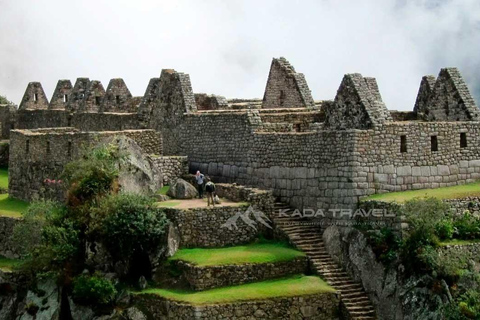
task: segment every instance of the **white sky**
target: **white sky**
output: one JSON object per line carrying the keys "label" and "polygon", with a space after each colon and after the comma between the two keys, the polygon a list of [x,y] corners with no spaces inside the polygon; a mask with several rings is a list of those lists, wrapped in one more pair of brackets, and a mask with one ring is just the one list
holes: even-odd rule
{"label": "white sky", "polygon": [[28,81],[40,81],[50,99],[58,79],[71,79],[72,84],[78,76],[101,80],[105,88],[110,78],[123,77],[134,96],[142,96],[150,78],[159,76],[161,69],[170,68],[190,74],[194,91],[218,94],[228,97],[262,97],[272,57],[285,56],[299,72],[304,73],[315,100],[333,99],[344,74],[356,72],[377,78],[381,93],[389,109],[412,110],[421,78],[425,74],[437,75],[441,67],[454,66],[459,68],[476,100],[480,105],[480,0],[433,1],[409,0],[333,0],[329,1],[261,0],[245,1],[225,0],[157,1],[137,0],[82,0],[78,1],[56,0],[0,0],[0,93],[19,104]]}

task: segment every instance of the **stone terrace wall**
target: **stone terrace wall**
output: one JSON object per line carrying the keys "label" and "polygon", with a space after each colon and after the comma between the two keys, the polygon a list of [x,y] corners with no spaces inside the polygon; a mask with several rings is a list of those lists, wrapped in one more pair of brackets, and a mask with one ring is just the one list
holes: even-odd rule
{"label": "stone terrace wall", "polygon": [[298,258],[288,261],[272,263],[250,264],[215,266],[197,266],[180,260],[175,262],[179,268],[188,283],[193,290],[204,290],[221,287],[260,281],[282,277],[295,274],[304,274],[308,268],[307,257],[302,258]]}
{"label": "stone terrace wall", "polygon": [[341,205],[356,206],[357,196],[354,189],[358,187],[353,176],[353,151],[357,132],[353,130],[347,131],[325,131],[302,133],[255,133],[251,132],[258,126],[258,113],[234,112],[230,113],[209,113],[186,115],[186,124],[185,135],[182,149],[189,158],[191,173],[198,169],[212,177],[215,182],[235,182],[245,185],[257,186],[263,189],[273,189],[274,196],[297,207],[318,208],[324,209]]}
{"label": "stone terrace wall", "polygon": [[183,156],[161,156],[153,155],[149,157],[157,167],[161,170],[163,178],[163,185],[170,185],[173,180],[182,176],[188,173],[188,158]]}
{"label": "stone terrace wall", "polygon": [[[410,122],[402,123],[396,122],[387,124],[375,130],[358,131],[356,141],[355,150],[356,178],[358,195],[366,195],[376,193],[415,189],[434,188],[472,182],[480,178],[480,152],[479,145],[480,122]],[[438,151],[431,151],[431,136],[436,136],[438,143]],[[466,133],[467,145],[463,149],[460,145],[460,133]],[[406,152],[401,152],[400,147],[402,134],[406,137]]]}
{"label": "stone terrace wall", "polygon": [[58,179],[66,163],[80,156],[86,145],[97,143],[102,140],[118,135],[123,135],[132,139],[147,153],[161,154],[161,146],[158,134],[152,130],[134,130],[118,132],[113,131],[97,132],[80,132],[72,128],[57,128],[53,129],[21,130],[12,130],[10,144],[9,175],[9,193],[12,197],[28,201],[32,200],[36,196],[42,197],[49,196],[52,191],[50,185],[45,183],[45,179]]}
{"label": "stone terrace wall", "polygon": [[470,243],[472,244],[458,245],[452,245],[442,246],[438,249],[441,256],[450,257],[456,257],[464,262],[464,268],[467,268],[469,261],[473,261],[476,264],[480,264],[480,243]]}
{"label": "stone terrace wall", "polygon": [[175,225],[179,232],[181,248],[211,247],[219,247],[230,246],[249,243],[255,240],[262,233],[267,232],[266,228],[262,225],[255,229],[249,226],[240,219],[237,220],[237,230],[233,226],[232,230],[226,227],[221,226],[226,223],[228,219],[233,217],[239,212],[246,212],[248,205],[244,206],[221,207],[207,208],[181,209],[169,208],[165,210],[168,217]]}
{"label": "stone terrace wall", "polygon": [[270,319],[274,320],[293,319],[330,320],[339,319],[339,297],[334,293],[324,293],[313,295],[306,295],[299,297],[278,298],[266,300],[241,302],[230,304],[224,304],[197,306],[165,299],[154,295],[136,295],[134,301],[145,308],[148,312],[152,319],[173,319],[180,320],[203,319],[233,320],[248,319]]}
{"label": "stone terrace wall", "polygon": [[3,256],[7,258],[13,259],[19,257],[19,253],[16,245],[12,238],[14,228],[16,224],[19,220],[15,218],[5,217],[0,216],[0,256]]}

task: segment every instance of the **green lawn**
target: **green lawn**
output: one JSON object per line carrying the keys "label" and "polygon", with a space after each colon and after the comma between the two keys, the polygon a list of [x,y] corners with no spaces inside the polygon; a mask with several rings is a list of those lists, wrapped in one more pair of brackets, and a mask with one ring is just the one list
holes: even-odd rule
{"label": "green lawn", "polygon": [[480,239],[465,240],[455,239],[451,239],[453,240],[443,241],[439,244],[442,246],[455,245],[467,245],[476,243],[480,243]]}
{"label": "green lawn", "polygon": [[0,188],[7,189],[8,189],[8,168],[0,168]]}
{"label": "green lawn", "polygon": [[265,243],[256,243],[247,245],[214,249],[205,249],[201,248],[187,249],[182,249],[176,252],[174,256],[169,259],[173,260],[182,260],[200,266],[226,265],[230,264],[263,263],[286,261],[292,260],[298,257],[304,257],[305,254],[290,247],[285,243],[263,242]]}
{"label": "green lawn", "polygon": [[166,195],[168,191],[170,188],[170,186],[166,185],[167,186],[163,186],[157,193],[161,194],[162,195]]}
{"label": "green lawn", "polygon": [[170,201],[166,201],[158,202],[155,204],[159,207],[162,207],[169,208],[177,206],[182,202],[178,201],[168,200]]}
{"label": "green lawn", "polygon": [[185,302],[197,305],[217,303],[226,303],[238,301],[255,300],[260,300],[278,297],[285,297],[323,293],[332,293],[336,291],[317,276],[294,275],[290,277],[234,286],[218,288],[204,291],[192,291],[168,289],[147,289],[138,293],[143,294],[154,294],[177,301]]}
{"label": "green lawn", "polygon": [[11,271],[15,266],[19,264],[20,261],[19,260],[11,259],[6,258],[2,256],[0,256],[0,270],[5,271]]}
{"label": "green lawn", "polygon": [[21,217],[23,212],[27,209],[28,205],[28,203],[23,201],[11,198],[8,197],[8,194],[0,194],[0,216],[5,216],[17,218],[17,217]]}
{"label": "green lawn", "polygon": [[474,183],[433,189],[411,190],[407,191],[377,194],[372,195],[366,198],[361,201],[374,200],[389,202],[395,202],[402,203],[411,199],[416,198],[428,197],[432,197],[440,199],[444,199],[463,198],[471,196],[480,196],[480,185],[479,181]]}

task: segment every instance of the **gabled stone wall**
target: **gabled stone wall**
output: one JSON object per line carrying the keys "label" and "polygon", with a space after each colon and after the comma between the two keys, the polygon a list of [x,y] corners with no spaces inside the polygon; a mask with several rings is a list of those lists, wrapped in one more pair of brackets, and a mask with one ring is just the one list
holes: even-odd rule
{"label": "gabled stone wall", "polygon": [[315,104],[310,90],[303,74],[297,73],[293,67],[285,58],[281,57],[282,58],[272,60],[272,62],[263,99],[262,108],[297,108],[304,107],[313,108]]}
{"label": "gabled stone wall", "polygon": [[100,107],[100,112],[114,112],[118,113],[127,112],[137,112],[137,106],[132,103],[132,95],[130,92],[123,79],[119,78],[110,80]]}
{"label": "gabled stone wall", "polygon": [[35,110],[43,109],[47,109],[49,103],[45,93],[42,86],[40,82],[30,82],[27,87],[19,107],[20,110],[32,109]]}
{"label": "gabled stone wall", "polygon": [[70,80],[59,80],[55,89],[49,105],[48,108],[51,110],[65,110],[68,102],[69,97],[73,88],[72,84]]}

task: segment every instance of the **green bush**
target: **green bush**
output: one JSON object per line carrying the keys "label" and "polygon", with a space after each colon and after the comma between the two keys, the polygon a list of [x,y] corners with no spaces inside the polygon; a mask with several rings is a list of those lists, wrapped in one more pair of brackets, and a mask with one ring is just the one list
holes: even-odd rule
{"label": "green bush", "polygon": [[66,165],[62,176],[69,186],[68,193],[68,204],[73,207],[89,205],[90,201],[102,196],[106,195],[115,190],[116,186],[116,181],[118,177],[118,164],[123,160],[124,156],[118,149],[118,146],[113,144],[102,144],[86,152],[83,157]]}
{"label": "green bush", "polygon": [[436,235],[442,240],[449,240],[453,238],[454,232],[455,229],[452,221],[450,220],[445,219],[439,222],[438,222],[435,228]]}
{"label": "green bush", "polygon": [[381,230],[371,231],[367,232],[367,237],[368,241],[378,260],[387,265],[396,259],[398,251],[401,246],[401,241],[399,237],[389,228],[382,228]]}
{"label": "green bush", "polygon": [[65,211],[65,207],[58,203],[50,200],[43,200],[39,201],[34,201],[23,215],[23,219],[18,223],[15,226],[13,234],[13,238],[20,252],[25,255],[32,250],[35,246],[40,244],[42,236],[42,230],[45,224],[59,216],[61,216]]}
{"label": "green bush", "polygon": [[455,238],[463,239],[465,240],[472,239],[476,239],[480,238],[480,219],[474,216],[468,211],[466,211],[459,217],[454,220]]}
{"label": "green bush", "polygon": [[104,243],[114,257],[121,257],[127,259],[131,257],[134,251],[141,251],[148,252],[158,247],[161,243],[168,221],[162,209],[155,207],[154,204],[155,200],[145,196],[134,194],[117,194],[103,198],[99,203],[98,207],[94,211],[98,216],[103,215],[102,223],[98,230]]}
{"label": "green bush", "polygon": [[80,275],[74,279],[73,284],[73,296],[76,301],[85,304],[100,304],[104,305],[113,302],[117,293],[117,291],[113,284],[109,280],[97,275],[90,276],[86,275]]}

